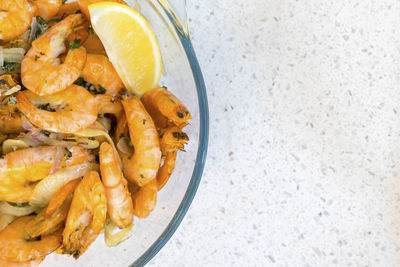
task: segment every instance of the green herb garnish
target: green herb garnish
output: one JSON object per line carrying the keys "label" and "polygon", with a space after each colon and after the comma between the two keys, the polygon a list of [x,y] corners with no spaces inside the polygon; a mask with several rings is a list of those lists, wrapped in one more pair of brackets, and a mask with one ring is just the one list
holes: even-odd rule
{"label": "green herb garnish", "polygon": [[70,41],[69,42],[69,47],[71,50],[81,47],[81,40],[79,39],[75,39]]}
{"label": "green herb garnish", "polygon": [[105,94],[106,93],[106,89],[99,84],[99,91],[95,93],[98,94]]}
{"label": "green herb garnish", "polygon": [[45,130],[41,130],[40,133],[41,133],[48,137],[50,136],[51,132]]}
{"label": "green herb garnish", "polygon": [[15,96],[11,96],[8,101],[9,104],[16,104],[17,102],[17,98]]}
{"label": "green herb garnish", "polygon": [[68,158],[72,157],[72,153],[69,149],[65,147],[66,154],[67,158]]}
{"label": "green herb garnish", "polygon": [[13,62],[4,62],[2,67],[1,67],[4,71],[9,72],[14,71],[16,66],[17,66],[17,63]]}
{"label": "green herb garnish", "polygon": [[8,204],[14,207],[25,207],[29,205],[29,204],[28,202],[20,203],[8,202]]}

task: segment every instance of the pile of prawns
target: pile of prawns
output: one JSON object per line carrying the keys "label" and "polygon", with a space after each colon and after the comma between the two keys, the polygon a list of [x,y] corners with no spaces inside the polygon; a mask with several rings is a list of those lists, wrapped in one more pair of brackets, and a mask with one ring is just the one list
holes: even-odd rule
{"label": "pile of prawns", "polygon": [[26,266],[39,262],[48,254],[54,251],[79,257],[99,235],[107,221],[122,229],[132,227],[134,217],[143,218],[149,215],[156,205],[157,193],[167,182],[174,168],[178,150],[182,150],[189,139],[182,129],[191,117],[187,108],[165,87],[154,88],[140,97],[126,91],[120,78],[109,60],[100,40],[91,28],[87,6],[97,0],[81,1],[64,4],[62,0],[0,0],[0,44],[3,48],[27,46],[27,41],[19,36],[29,31],[33,19],[45,21],[47,28],[30,43],[19,69],[10,71],[0,76],[0,141],[2,145],[0,166],[0,264],[22,263]]}

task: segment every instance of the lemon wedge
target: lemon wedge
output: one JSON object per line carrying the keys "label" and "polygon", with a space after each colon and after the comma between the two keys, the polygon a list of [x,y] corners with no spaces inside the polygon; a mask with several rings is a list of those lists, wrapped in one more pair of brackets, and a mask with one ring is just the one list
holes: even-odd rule
{"label": "lemon wedge", "polygon": [[160,50],[155,36],[147,20],[135,10],[126,5],[110,2],[99,2],[88,6],[89,10],[93,29],[99,37],[103,44],[109,58],[122,80],[127,90],[140,95],[157,86],[160,80],[162,71],[162,64]]}

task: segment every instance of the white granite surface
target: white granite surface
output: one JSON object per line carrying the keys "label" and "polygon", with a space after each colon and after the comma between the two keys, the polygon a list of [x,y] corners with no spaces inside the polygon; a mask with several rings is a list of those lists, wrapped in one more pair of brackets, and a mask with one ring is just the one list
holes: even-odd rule
{"label": "white granite surface", "polygon": [[400,0],[325,0],[249,0],[245,1],[211,0],[189,0],[189,16],[194,45],[201,65],[207,86],[210,108],[210,141],[208,159],[202,182],[191,208],[176,233],[158,255],[150,262],[149,266],[400,266]]}

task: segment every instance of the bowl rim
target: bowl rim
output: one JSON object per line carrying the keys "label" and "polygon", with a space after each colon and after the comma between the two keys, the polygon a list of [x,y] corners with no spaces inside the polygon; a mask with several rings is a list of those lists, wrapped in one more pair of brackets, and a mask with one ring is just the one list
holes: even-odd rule
{"label": "bowl rim", "polygon": [[209,113],[206,88],[202,73],[194,49],[192,45],[190,36],[187,30],[185,31],[182,24],[171,7],[159,2],[160,5],[169,19],[178,35],[191,67],[197,91],[199,108],[200,120],[199,147],[196,158],[195,166],[193,171],[192,176],[184,197],[172,219],[164,231],[154,243],[134,262],[130,266],[132,267],[143,266],[149,262],[161,249],[165,245],[175,232],[186,214],[193,200],[199,185],[205,165],[209,138]]}

